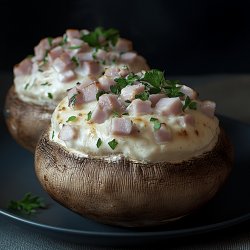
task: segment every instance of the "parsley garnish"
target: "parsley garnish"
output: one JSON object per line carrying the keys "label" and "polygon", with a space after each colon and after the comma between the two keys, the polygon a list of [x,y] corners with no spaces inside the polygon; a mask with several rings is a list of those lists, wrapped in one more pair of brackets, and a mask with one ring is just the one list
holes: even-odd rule
{"label": "parsley garnish", "polygon": [[20,212],[24,214],[32,214],[36,212],[36,209],[40,208],[44,208],[46,207],[41,197],[35,196],[30,193],[26,193],[22,199],[18,201],[15,201],[11,200],[8,206],[8,209]]}
{"label": "parsley garnish", "polygon": [[87,34],[85,34],[80,38],[84,41],[89,44],[89,46],[93,47],[98,49],[101,48],[107,49],[111,42],[111,45],[115,46],[119,37],[119,31],[115,29],[105,29],[101,27],[97,27],[95,30]]}
{"label": "parsley garnish", "polygon": [[47,86],[45,85],[50,86],[52,85],[52,84],[48,82],[44,82],[46,83],[42,83],[41,86]]}
{"label": "parsley garnish", "polygon": [[114,138],[112,141],[108,142],[108,144],[112,150],[114,150],[118,144],[118,143]]}
{"label": "parsley garnish", "polygon": [[70,97],[68,106],[72,105],[73,107],[75,105],[77,94],[75,94],[71,97]]}
{"label": "parsley garnish", "polygon": [[71,58],[71,61],[78,67],[79,66],[79,62],[77,58],[74,56]]}
{"label": "parsley garnish", "polygon": [[129,115],[129,113],[125,112],[127,113],[122,113],[122,115]]}
{"label": "parsley garnish", "polygon": [[45,72],[43,70],[39,68],[38,71],[41,72]]}
{"label": "parsley garnish", "polygon": [[52,39],[53,41],[52,37],[48,37],[47,39],[50,47],[52,47]]}
{"label": "parsley garnish", "polygon": [[115,111],[113,111],[113,117],[119,117],[120,116],[119,112]]}
{"label": "parsley garnish", "polygon": [[97,148],[101,148],[100,147],[102,144],[102,140],[100,138],[98,139],[96,144]]}
{"label": "parsley garnish", "polygon": [[29,86],[29,82],[28,84],[27,82],[24,88],[26,90],[27,90]]}
{"label": "parsley garnish", "polygon": [[68,38],[66,34],[64,34],[63,37],[62,42],[59,44],[62,46],[67,43]]}
{"label": "parsley garnish", "polygon": [[67,122],[75,121],[77,117],[75,116],[71,116],[67,119],[66,123]]}
{"label": "parsley garnish", "polygon": [[99,90],[96,95],[96,100],[98,101],[100,96],[104,94],[106,94],[106,92],[102,90]]}
{"label": "parsley garnish", "polygon": [[90,110],[87,115],[87,119],[85,120],[89,121],[90,120],[92,116],[92,112]]}
{"label": "parsley garnish", "polygon": [[71,46],[67,48],[71,50],[78,49],[79,49],[83,46],[77,45],[75,46]]}
{"label": "parsley garnish", "polygon": [[154,128],[154,130],[159,130],[161,128],[161,124],[159,120],[156,118],[151,117],[150,120],[151,123],[152,121]]}
{"label": "parsley garnish", "polygon": [[53,99],[53,95],[50,93],[48,93],[48,98]]}
{"label": "parsley garnish", "polygon": [[52,139],[54,139],[54,137],[55,133],[53,129],[52,135]]}
{"label": "parsley garnish", "polygon": [[140,99],[144,101],[145,101],[149,99],[149,93],[148,93],[144,91],[145,92],[139,93],[141,94],[135,95],[136,100],[137,99]]}
{"label": "parsley garnish", "polygon": [[184,112],[186,108],[193,109],[191,110],[196,110],[197,108],[197,103],[192,101],[191,100],[189,96],[186,96],[185,102],[182,109]]}

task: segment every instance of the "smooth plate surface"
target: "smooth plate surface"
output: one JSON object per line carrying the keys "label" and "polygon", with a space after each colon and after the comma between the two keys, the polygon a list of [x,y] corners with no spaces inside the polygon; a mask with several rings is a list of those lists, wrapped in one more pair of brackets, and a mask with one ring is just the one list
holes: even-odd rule
{"label": "smooth plate surface", "polygon": [[[1,118],[0,119],[0,133],[1,141],[0,145],[1,159],[0,166],[1,170],[0,181],[1,185],[0,194],[0,214],[7,219],[26,227],[30,230],[40,230],[55,237],[97,245],[109,245],[113,246],[122,245],[142,245],[155,241],[198,234],[221,229],[238,224],[242,222],[250,219],[250,184],[249,180],[250,176],[250,126],[228,118],[220,117],[221,123],[232,141],[235,148],[235,166],[228,180],[216,197],[200,210],[193,214],[176,222],[163,226],[157,227],[129,229],[103,225],[81,217],[56,203],[43,191],[38,182],[35,175],[33,165],[33,158],[32,154],[21,148],[9,135]],[[31,192],[44,198],[49,207],[32,216],[22,216],[16,215],[7,210],[7,207],[10,199],[20,199],[26,192]]]}

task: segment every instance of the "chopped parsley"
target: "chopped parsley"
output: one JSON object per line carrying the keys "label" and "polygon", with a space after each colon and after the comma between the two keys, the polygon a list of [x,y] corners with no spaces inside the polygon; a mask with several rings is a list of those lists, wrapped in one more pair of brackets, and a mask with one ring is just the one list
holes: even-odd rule
{"label": "chopped parsley", "polygon": [[149,99],[149,93],[148,93],[144,91],[145,92],[139,93],[141,94],[135,95],[136,100],[137,99],[140,99],[144,101],[145,101]]}
{"label": "chopped parsley", "polygon": [[125,112],[127,113],[122,113],[122,115],[129,115],[129,113]]}
{"label": "chopped parsley", "polygon": [[154,130],[159,130],[161,128],[161,124],[159,120],[157,118],[151,117],[150,120],[150,122],[154,123],[153,124]]}
{"label": "chopped parsley", "polygon": [[51,86],[52,84],[48,82],[44,82],[46,83],[42,83],[41,86]]}
{"label": "chopped parsley", "polygon": [[67,119],[66,123],[67,122],[75,121],[77,117],[75,116],[71,116]]}
{"label": "chopped parsley", "polygon": [[99,90],[96,95],[96,100],[98,101],[100,96],[107,93],[108,92],[102,91],[104,90]]}
{"label": "chopped parsley", "polygon": [[100,138],[98,139],[96,144],[97,148],[101,148],[100,147],[102,144],[102,140]]}
{"label": "chopped parsley", "polygon": [[43,203],[43,199],[30,193],[26,193],[22,199],[17,201],[11,200],[8,206],[8,209],[11,210],[22,213],[22,214],[26,214],[28,215],[33,214],[38,211],[37,210],[37,209],[46,207],[44,201]]}
{"label": "chopped parsley", "polygon": [[26,83],[24,89],[27,90],[29,86],[29,83]]}
{"label": "chopped parsley", "polygon": [[119,117],[120,116],[119,112],[115,111],[113,111],[113,117]]}
{"label": "chopped parsley", "polygon": [[75,46],[71,46],[67,48],[71,50],[79,49],[83,46],[77,45]]}
{"label": "chopped parsley", "polygon": [[52,139],[54,139],[55,133],[53,129],[52,135]]}
{"label": "chopped parsley", "polygon": [[48,94],[48,98],[53,99],[53,95],[49,92]]}
{"label": "chopped parsley", "polygon": [[51,37],[49,37],[47,38],[49,46],[52,47],[52,42],[53,38]]}
{"label": "chopped parsley", "polygon": [[92,112],[90,110],[87,115],[87,119],[85,120],[89,121],[90,120],[92,116]]}
{"label": "chopped parsley", "polygon": [[79,62],[77,58],[74,56],[71,58],[71,61],[78,67],[79,66]]}
{"label": "chopped parsley", "polygon": [[108,142],[108,144],[112,150],[114,150],[118,144],[118,143],[114,138],[112,141]]}
{"label": "chopped parsley", "polygon": [[197,103],[191,100],[189,96],[186,96],[186,98],[184,104],[182,108],[182,109],[184,112],[186,108],[193,109],[191,110],[196,110],[197,108]]}
{"label": "chopped parsley", "polygon": [[106,50],[107,50],[111,43],[114,47],[117,42],[119,37],[119,31],[115,29],[105,29],[101,27],[97,27],[95,30],[87,34],[83,34],[81,38],[84,41],[89,44],[89,46],[93,47],[97,49],[102,48]]}
{"label": "chopped parsley", "polygon": [[76,101],[77,94],[74,94],[73,96],[69,98],[69,102],[68,106],[72,106],[70,105],[74,106]]}
{"label": "chopped parsley", "polygon": [[63,37],[62,42],[61,40],[60,46],[61,46],[65,45],[68,41],[68,38],[66,34],[64,34]]}

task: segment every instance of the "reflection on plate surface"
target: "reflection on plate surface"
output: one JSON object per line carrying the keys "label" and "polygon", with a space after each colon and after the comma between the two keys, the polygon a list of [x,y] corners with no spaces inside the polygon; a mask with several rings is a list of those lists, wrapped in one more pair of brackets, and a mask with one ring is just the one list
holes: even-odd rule
{"label": "reflection on plate surface", "polygon": [[[1,185],[0,196],[0,213],[6,218],[24,226],[29,226],[31,230],[34,228],[55,236],[61,238],[65,237],[78,241],[95,244],[96,239],[98,238],[98,244],[105,245],[117,245],[126,243],[128,245],[143,244],[156,240],[160,240],[184,236],[216,230],[231,226],[250,219],[250,199],[245,199],[250,196],[250,184],[249,180],[250,174],[250,139],[250,126],[225,117],[219,117],[222,125],[228,134],[233,143],[235,150],[235,166],[228,180],[216,197],[205,206],[197,212],[178,221],[164,226],[144,228],[135,228],[131,229],[104,225],[95,222],[81,217],[56,203],[43,191],[35,176],[33,165],[33,158],[32,154],[21,148],[10,136],[6,130],[3,121],[0,121],[0,129],[1,141],[0,145],[1,157],[1,161],[0,166],[1,170],[0,181]],[[48,209],[40,210],[36,215],[22,217],[11,213],[6,208],[10,199],[20,199],[26,192],[31,192],[44,198],[49,207]]]}

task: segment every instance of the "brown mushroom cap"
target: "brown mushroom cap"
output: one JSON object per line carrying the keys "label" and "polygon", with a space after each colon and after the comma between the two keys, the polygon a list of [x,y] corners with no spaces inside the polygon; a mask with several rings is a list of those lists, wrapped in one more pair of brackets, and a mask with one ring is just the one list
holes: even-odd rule
{"label": "brown mushroom cap", "polygon": [[51,117],[55,107],[49,106],[45,106],[37,105],[25,102],[20,99],[17,94],[14,85],[9,89],[6,97],[5,106],[5,117],[7,126],[9,131],[15,140],[22,146],[32,152],[34,152],[37,143],[43,131],[48,127],[50,123]]}
{"label": "brown mushroom cap", "polygon": [[48,130],[42,135],[35,152],[35,168],[37,176],[43,187],[53,199],[70,209],[79,214],[103,223],[131,227],[163,224],[170,220],[184,216],[198,208],[212,198],[226,179],[233,165],[233,152],[232,147],[224,131],[221,129],[218,141],[215,147],[210,151],[192,159],[178,163],[163,162],[146,164],[132,161],[123,157],[114,162],[111,155],[106,158],[84,157],[70,151],[66,148],[50,140]]}

